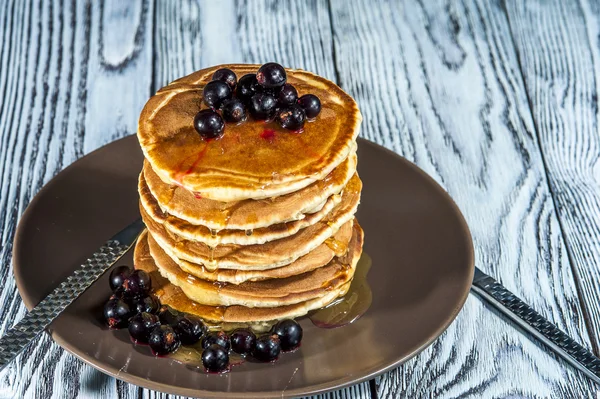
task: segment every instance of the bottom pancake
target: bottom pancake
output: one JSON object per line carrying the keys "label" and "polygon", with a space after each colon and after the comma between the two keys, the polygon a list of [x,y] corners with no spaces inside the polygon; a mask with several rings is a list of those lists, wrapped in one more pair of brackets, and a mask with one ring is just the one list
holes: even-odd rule
{"label": "bottom pancake", "polygon": [[[161,303],[179,311],[195,315],[203,319],[211,328],[229,330],[241,327],[249,327],[258,332],[266,331],[279,320],[304,316],[310,311],[325,307],[339,297],[345,295],[350,286],[351,280],[336,289],[327,292],[327,294],[319,298],[298,303],[291,305],[266,308],[254,308],[242,306],[212,306],[199,304],[189,299],[180,288],[172,284],[160,274],[153,259],[150,254],[146,230],[138,240],[134,254],[134,264],[136,269],[144,270],[150,274],[153,286],[152,293],[157,296]],[[363,236],[362,229],[355,222],[355,227],[359,232],[361,247]]]}

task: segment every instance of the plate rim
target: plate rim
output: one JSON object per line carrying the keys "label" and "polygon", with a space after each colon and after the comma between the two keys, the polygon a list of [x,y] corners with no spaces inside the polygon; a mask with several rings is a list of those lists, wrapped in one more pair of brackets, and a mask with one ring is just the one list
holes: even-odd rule
{"label": "plate rim", "polygon": [[[65,340],[55,331],[43,331],[49,334],[55,343],[78,359],[98,370],[117,379],[145,388],[171,394],[189,396],[199,396],[207,398],[221,398],[225,396],[231,398],[288,398],[300,396],[315,395],[337,390],[369,380],[389,371],[410,360],[427,348],[444,333],[463,308],[469,294],[475,267],[475,256],[472,236],[463,214],[458,206],[444,188],[434,179],[417,165],[393,151],[381,145],[359,136],[357,140],[359,146],[370,146],[397,159],[429,183],[450,206],[457,217],[459,225],[464,233],[464,238],[467,245],[468,268],[470,277],[463,285],[461,295],[456,307],[448,315],[443,322],[428,339],[405,357],[385,365],[372,367],[367,373],[359,377],[346,377],[303,388],[289,389],[277,394],[273,391],[233,392],[225,391],[208,391],[200,389],[185,388],[158,382],[121,371],[115,367],[97,361],[90,355],[85,353]],[[132,140],[136,135],[132,134],[107,143],[76,160],[52,177],[35,195],[19,219],[13,241],[12,255],[13,273],[19,295],[29,312],[34,306],[29,297],[22,295],[24,284],[22,277],[19,256],[23,231],[33,209],[59,175],[75,167],[85,158],[104,150],[110,145],[121,141]]]}

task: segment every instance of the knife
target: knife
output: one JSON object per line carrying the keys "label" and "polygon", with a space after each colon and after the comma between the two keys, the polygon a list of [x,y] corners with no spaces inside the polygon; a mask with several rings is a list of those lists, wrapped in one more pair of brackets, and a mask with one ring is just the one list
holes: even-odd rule
{"label": "knife", "polygon": [[9,363],[23,350],[61,313],[81,294],[130,249],[145,226],[140,218],[135,221],[114,236],[95,252],[78,268],[36,306],[20,321],[6,332],[0,339],[0,371]]}
{"label": "knife", "polygon": [[474,281],[471,289],[477,294],[527,332],[531,334],[551,349],[562,358],[595,382],[600,384],[600,359],[534,310],[519,298],[491,277],[475,267]]}

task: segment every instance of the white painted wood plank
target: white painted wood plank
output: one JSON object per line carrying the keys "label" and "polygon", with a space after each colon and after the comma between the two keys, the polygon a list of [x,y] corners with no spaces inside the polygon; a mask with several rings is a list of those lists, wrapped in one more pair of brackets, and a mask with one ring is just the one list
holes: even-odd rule
{"label": "white painted wood plank", "polygon": [[590,330],[597,355],[600,344],[600,146],[598,101],[600,62],[600,51],[598,39],[600,32],[600,3],[584,1],[568,1],[528,2],[508,1],[507,6],[508,16],[520,58],[525,82],[531,103],[537,132],[544,157],[552,193],[557,206],[572,265],[578,278],[579,289],[586,308]]}
{"label": "white painted wood plank", "polygon": [[239,1],[227,0],[216,3],[188,0],[169,1],[159,0],[157,4],[157,16],[155,41],[156,51],[155,88],[160,88],[175,79],[199,69],[218,64],[238,62],[253,63],[263,63],[275,60],[285,66],[306,69],[335,80],[329,15],[326,1],[315,1],[287,3],[274,1]]}
{"label": "white painted wood plank", "polygon": [[[590,345],[569,262],[548,187],[524,87],[504,10],[498,2],[476,1],[454,2],[438,1],[376,2],[355,0],[350,8],[343,0],[332,0],[334,38],[338,71],[342,86],[357,99],[364,115],[363,136],[380,143],[414,161],[447,189],[464,213],[473,235],[477,265],[491,274],[586,346]],[[395,371],[378,379],[379,397],[591,397],[598,388],[527,338],[474,297],[470,297],[463,311],[447,332],[426,351]]]}
{"label": "white painted wood plank", "polygon": [[[242,1],[238,3],[231,1],[214,2],[158,0],[156,5],[155,64],[155,90],[175,79],[202,68],[222,63],[262,63],[274,60],[284,65],[310,70],[330,78],[335,78],[332,54],[332,42],[327,1],[290,2],[270,1]],[[365,382],[356,386],[321,396],[318,398],[371,398],[369,383]],[[144,397],[155,399],[168,397],[157,393],[144,392]]]}
{"label": "white painted wood plank", "polygon": [[[151,73],[151,40],[152,2],[90,1],[54,2],[6,0],[0,8],[0,173],[0,329],[4,331],[24,315],[25,309],[16,290],[11,267],[12,241],[17,221],[32,197],[52,176],[79,157],[105,143],[134,132],[139,112],[150,93]],[[17,362],[0,375],[0,398],[44,398],[111,397],[130,398],[138,396],[138,388],[117,381],[86,365],[61,349],[45,335],[38,342],[18,358]]]}

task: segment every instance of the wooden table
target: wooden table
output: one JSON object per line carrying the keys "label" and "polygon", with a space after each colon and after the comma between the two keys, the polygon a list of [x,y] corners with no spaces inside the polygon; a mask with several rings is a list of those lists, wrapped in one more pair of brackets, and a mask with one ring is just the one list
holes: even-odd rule
{"label": "wooden table", "polygon": [[[11,272],[12,241],[18,219],[33,196],[55,174],[81,156],[113,140],[135,132],[139,112],[150,95],[171,80],[210,65],[228,62],[275,62],[315,72],[333,80],[357,99],[364,116],[361,135],[393,150],[419,165],[447,189],[464,213],[473,234],[477,264],[598,355],[600,332],[600,145],[598,100],[600,61],[600,3],[582,1],[373,1],[369,0],[261,1],[78,1],[0,0],[0,246],[1,331],[26,314]],[[432,346],[406,364],[374,380],[323,396],[334,398],[441,398],[520,397],[585,398],[598,396],[599,388],[523,334],[472,295],[454,323]],[[36,398],[169,398],[113,379],[80,362],[44,336],[0,376],[0,397]]]}

